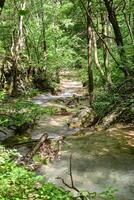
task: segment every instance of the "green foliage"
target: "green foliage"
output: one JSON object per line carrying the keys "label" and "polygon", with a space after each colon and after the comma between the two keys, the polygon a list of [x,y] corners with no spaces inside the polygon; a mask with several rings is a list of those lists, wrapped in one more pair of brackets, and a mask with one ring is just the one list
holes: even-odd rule
{"label": "green foliage", "polygon": [[117,200],[117,198],[115,196],[115,192],[116,192],[118,191],[112,188],[108,188],[108,189],[104,191],[99,193],[93,192],[88,192],[86,191],[80,192],[78,199],[78,200],[82,199],[83,200]]}
{"label": "green foliage", "polygon": [[32,123],[36,120],[38,116],[42,114],[42,109],[37,105],[29,101],[22,99],[18,99],[10,102],[5,103],[0,109],[0,112],[2,117],[0,119],[0,125],[3,126],[8,126],[6,127],[14,126],[19,127],[26,123]]}
{"label": "green foliage", "polygon": [[0,91],[0,102],[2,102],[2,101],[7,99],[7,96],[5,92],[4,91]]}
{"label": "green foliage", "polygon": [[22,132],[31,127],[33,127],[36,122],[37,119],[43,114],[49,115],[53,115],[56,111],[54,108],[50,107],[42,107],[32,102],[30,98],[34,96],[34,95],[38,93],[38,90],[31,90],[24,95],[16,99],[17,98],[12,98],[5,95],[6,94],[2,92],[0,96],[0,126],[11,127],[15,127],[18,131]]}
{"label": "green foliage", "polygon": [[73,199],[70,193],[66,191],[61,188],[58,188],[52,184],[48,183],[45,183],[44,178],[44,177],[39,176],[35,176],[35,174],[34,173],[29,171],[24,168],[17,165],[14,161],[15,157],[19,156],[18,155],[16,151],[8,151],[4,149],[4,148],[0,146],[0,199],[3,200],[17,200],[32,199],[36,200],[39,199],[50,200],[48,199],[55,200],[69,200]]}
{"label": "green foliage", "polygon": [[39,94],[39,90],[34,88],[30,88],[32,89],[26,91],[22,96],[24,96],[25,98],[29,97],[27,98],[31,98]]}
{"label": "green foliage", "polygon": [[115,102],[117,103],[118,102],[119,104],[120,100],[119,96],[118,94],[114,94],[111,90],[111,92],[107,90],[106,90],[103,88],[99,88],[99,90],[96,90],[94,93],[94,99],[93,106],[99,116],[100,117],[104,117],[110,108],[112,106],[116,103]]}
{"label": "green foliage", "polygon": [[28,14],[30,12],[27,10],[19,10],[19,15],[24,16]]}
{"label": "green foliage", "polygon": [[16,164],[15,160],[20,156],[15,150],[6,150],[4,147],[0,146],[0,199],[3,200],[25,200],[29,199],[36,200],[85,200],[116,200],[115,195],[114,196],[115,192],[116,191],[111,188],[105,191],[98,194],[96,192],[92,192],[92,193],[84,191],[79,193],[77,197],[73,197],[71,193],[65,190],[50,183],[46,183],[43,176],[37,176],[32,172]]}

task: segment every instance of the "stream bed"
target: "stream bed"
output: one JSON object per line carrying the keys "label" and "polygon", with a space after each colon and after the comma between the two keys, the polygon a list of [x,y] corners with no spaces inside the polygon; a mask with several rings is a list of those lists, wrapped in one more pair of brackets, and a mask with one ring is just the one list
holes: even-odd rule
{"label": "stream bed", "polygon": [[[66,138],[62,146],[61,155],[59,159],[49,163],[48,165],[41,165],[38,169],[37,173],[43,175],[47,181],[65,187],[57,177],[61,177],[68,183],[70,183],[69,170],[70,154],[72,154],[72,170],[74,182],[75,186],[81,190],[85,189],[91,192],[93,191],[100,192],[111,187],[118,190],[116,194],[117,194],[118,200],[134,200],[134,128],[132,127],[121,128],[117,127],[116,128],[112,128],[106,131],[98,131],[85,130],[85,133],[81,135],[76,135],[72,134],[79,130],[73,129],[69,129],[67,125],[67,121],[71,118],[72,114],[75,113],[78,108],[72,107],[67,108],[65,101],[69,98],[71,98],[75,95],[80,96],[84,95],[82,84],[78,80],[74,80],[69,77],[69,78],[64,77],[61,81],[60,86],[61,84],[59,95],[43,94],[36,96],[38,97],[33,98],[33,102],[41,106],[45,107],[50,106],[59,108],[64,110],[68,109],[67,113],[59,115],[47,116],[42,116],[33,130],[31,134],[31,139],[39,139],[43,133],[47,132],[49,136],[55,138],[64,135]],[[28,150],[29,150],[27,146],[22,146],[17,149],[24,155]]]}
{"label": "stream bed", "polygon": [[[67,126],[67,120],[72,116],[68,115],[62,115],[60,116],[54,116],[44,120],[43,118],[40,120],[38,128],[34,130],[32,136],[33,138],[40,137],[43,130],[45,130],[50,136],[55,137],[62,135],[67,136],[62,148],[61,155],[60,159],[48,164],[49,165],[43,165],[38,169],[38,173],[44,175],[46,180],[61,186],[65,187],[57,177],[61,177],[68,183],[70,183],[69,170],[70,154],[72,154],[72,165],[73,177],[76,188],[77,187],[80,189],[86,189],[90,191],[103,191],[108,188],[111,187],[118,190],[117,193],[118,200],[134,200],[134,131],[133,127],[121,128],[112,128],[107,131],[92,132],[85,130],[86,134],[82,136],[72,136],[72,133],[77,130],[70,130]],[[61,105],[57,100],[62,98],[65,100],[66,98],[71,97],[75,94],[82,95],[82,85],[80,82],[69,79],[63,79],[61,82],[61,93],[57,96],[40,96],[33,100],[37,103],[43,106],[51,105],[55,103],[61,106]]]}

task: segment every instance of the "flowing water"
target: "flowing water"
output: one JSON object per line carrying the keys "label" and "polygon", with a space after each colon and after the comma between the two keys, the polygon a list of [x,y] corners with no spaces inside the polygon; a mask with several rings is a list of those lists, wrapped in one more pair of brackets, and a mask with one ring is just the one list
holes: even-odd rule
{"label": "flowing water", "polygon": [[[92,132],[88,130],[85,130],[86,134],[82,136],[71,136],[77,130],[69,129],[67,123],[68,119],[71,117],[72,113],[76,112],[76,108],[72,108],[68,108],[68,113],[59,115],[49,116],[42,116],[37,125],[32,132],[32,138],[35,139],[39,138],[45,132],[49,133],[49,137],[59,137],[59,135],[63,135],[67,136],[63,144],[61,152],[61,156],[59,160],[55,160],[47,165],[43,165],[38,169],[38,173],[44,175],[47,181],[54,183],[61,186],[65,187],[57,177],[61,177],[68,183],[70,183],[69,170],[69,158],[72,153],[72,165],[73,177],[76,188],[77,187],[80,189],[86,189],[90,191],[102,191],[109,187],[112,187],[118,190],[117,194],[118,200],[134,200],[134,128],[112,128],[107,131]],[[82,95],[83,93],[82,85],[79,81],[67,78],[61,79],[61,92],[57,95],[40,95],[34,98],[33,102],[42,106],[51,106],[59,108],[66,109],[65,101],[69,98],[72,98],[74,94],[77,95]],[[27,149],[23,145],[19,150],[23,153]]]}
{"label": "flowing water", "polygon": [[[69,130],[66,124],[67,120],[72,116],[69,115],[63,115],[59,116],[48,117],[48,119],[41,119],[39,123],[39,127],[33,131],[33,139],[41,135],[42,131],[47,131],[50,136],[66,135],[68,136],[63,145],[60,159],[48,164],[47,166],[43,165],[39,168],[38,173],[45,175],[46,180],[65,187],[57,177],[61,177],[68,183],[70,183],[69,170],[69,162],[70,154],[73,154],[72,163],[73,177],[76,188],[77,187],[80,189],[86,189],[90,191],[102,191],[107,188],[112,187],[118,190],[117,194],[118,200],[134,200],[134,128],[114,128],[107,131],[94,132],[86,131],[86,136],[71,136],[74,130]],[[41,95],[34,99],[34,102],[39,104],[43,106],[58,104],[59,107],[61,104],[56,100],[64,98],[64,100],[67,98],[72,97],[74,93],[78,95],[82,95],[82,86],[80,82],[67,79],[63,79],[61,82],[61,93],[57,96],[47,95]],[[62,106],[64,106],[63,102]]]}

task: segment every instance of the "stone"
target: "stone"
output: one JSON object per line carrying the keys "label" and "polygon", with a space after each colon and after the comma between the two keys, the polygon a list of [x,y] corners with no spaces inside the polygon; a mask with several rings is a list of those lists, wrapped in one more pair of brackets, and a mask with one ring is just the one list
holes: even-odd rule
{"label": "stone", "polygon": [[86,134],[85,130],[81,129],[80,129],[76,131],[71,135],[76,136],[84,136]]}
{"label": "stone", "polygon": [[92,108],[88,107],[84,107],[86,108],[83,108],[75,114],[74,114],[70,120],[69,119],[68,126],[71,128],[82,128],[80,127],[86,128],[91,126],[94,125],[95,122],[97,118],[97,116],[95,112]]}

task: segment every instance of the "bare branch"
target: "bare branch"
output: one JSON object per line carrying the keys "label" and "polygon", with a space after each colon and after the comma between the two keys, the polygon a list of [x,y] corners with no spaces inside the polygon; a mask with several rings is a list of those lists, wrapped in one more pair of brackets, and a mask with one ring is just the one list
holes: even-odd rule
{"label": "bare branch", "polygon": [[121,5],[122,5],[123,1],[124,0],[121,0],[115,8],[115,10],[118,10]]}
{"label": "bare branch", "polygon": [[98,32],[101,36],[102,34],[102,37],[111,39],[115,41],[115,38],[111,36],[105,35],[104,33],[100,33]]}
{"label": "bare branch", "polygon": [[79,193],[80,191],[75,187],[73,179],[72,170],[72,154],[70,155],[70,159],[69,172],[71,182],[71,186],[67,183],[66,183],[62,177],[57,177],[57,179],[60,179],[65,186],[69,188],[74,190]]}

